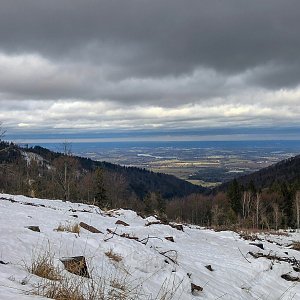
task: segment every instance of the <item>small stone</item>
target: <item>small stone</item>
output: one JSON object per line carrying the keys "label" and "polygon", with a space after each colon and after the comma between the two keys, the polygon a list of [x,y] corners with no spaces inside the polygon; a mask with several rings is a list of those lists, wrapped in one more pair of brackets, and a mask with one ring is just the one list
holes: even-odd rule
{"label": "small stone", "polygon": [[40,230],[39,226],[26,226],[26,228],[32,231],[39,232],[40,232]]}
{"label": "small stone", "polygon": [[115,224],[119,225],[128,226],[130,225],[125,222],[120,220],[117,220]]}
{"label": "small stone", "polygon": [[166,237],[164,238],[169,241],[174,242],[174,238],[171,236]]}
{"label": "small stone", "polygon": [[193,295],[197,295],[199,291],[200,292],[204,290],[203,289],[202,287],[197,285],[193,283],[191,283],[191,291]]}
{"label": "small stone", "polygon": [[170,224],[172,223],[168,224],[173,228],[174,228],[180,231],[184,231],[183,226],[182,224]]}
{"label": "small stone", "polygon": [[264,247],[262,243],[251,243],[249,244],[257,247],[258,247],[263,250],[264,250]]}
{"label": "small stone", "polygon": [[214,271],[211,265],[206,265],[208,266],[204,266],[210,271]]}

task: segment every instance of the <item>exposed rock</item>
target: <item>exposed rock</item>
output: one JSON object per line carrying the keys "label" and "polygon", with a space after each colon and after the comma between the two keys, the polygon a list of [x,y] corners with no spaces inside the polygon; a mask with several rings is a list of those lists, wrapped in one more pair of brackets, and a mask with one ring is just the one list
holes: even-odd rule
{"label": "exposed rock", "polygon": [[173,228],[174,228],[180,231],[184,231],[183,226],[182,224],[174,224],[170,223],[169,225]]}
{"label": "exposed rock", "polygon": [[139,240],[138,237],[134,236],[129,236],[131,235],[127,233],[123,233],[119,236],[122,237],[134,240],[138,241]]}
{"label": "exposed rock", "polygon": [[90,278],[90,276],[87,268],[86,261],[84,256],[78,256],[74,257],[69,257],[61,258],[60,260],[63,264],[65,267],[65,269],[69,272],[83,277]]}
{"label": "exposed rock", "polygon": [[288,281],[296,282],[300,282],[300,278],[299,277],[295,277],[288,274],[284,274],[280,276],[282,277],[280,278],[282,278]]}
{"label": "exposed rock", "polygon": [[211,265],[206,265],[205,267],[210,271],[214,271]]}
{"label": "exposed rock", "polygon": [[40,232],[40,230],[39,226],[26,226],[26,228],[32,231],[39,232]]}
{"label": "exposed rock", "polygon": [[[145,224],[145,226],[149,226],[159,224],[164,224],[160,221],[152,221],[154,222],[149,222]],[[168,224],[167,224],[165,225],[170,225]]]}
{"label": "exposed rock", "polygon": [[203,291],[203,288],[202,287],[197,285],[193,283],[191,283],[191,291],[193,295],[197,295],[199,292]]}
{"label": "exposed rock", "polygon": [[79,223],[80,227],[81,227],[93,233],[102,233],[101,231],[94,227],[83,222],[81,222]]}
{"label": "exposed rock", "polygon": [[169,241],[174,242],[174,238],[171,236],[166,237],[164,238]]}
{"label": "exposed rock", "polygon": [[119,225],[128,226],[130,225],[125,222],[121,220],[117,220],[115,224]]}
{"label": "exposed rock", "polygon": [[71,217],[78,218],[78,215],[74,214],[72,215],[71,216]]}
{"label": "exposed rock", "polygon": [[244,239],[244,240],[248,240],[252,241],[261,240],[257,235],[252,234],[240,233],[240,237]]}
{"label": "exposed rock", "polygon": [[261,243],[251,243],[249,244],[257,247],[258,247],[263,250],[264,250],[264,245]]}
{"label": "exposed rock", "polygon": [[0,264],[7,265],[8,263],[9,262],[5,262],[1,260],[0,259]]}

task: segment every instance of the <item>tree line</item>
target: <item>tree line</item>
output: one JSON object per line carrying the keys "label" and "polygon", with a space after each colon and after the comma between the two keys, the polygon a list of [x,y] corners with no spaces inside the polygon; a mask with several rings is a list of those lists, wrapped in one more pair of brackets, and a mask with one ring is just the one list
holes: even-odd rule
{"label": "tree line", "polygon": [[[158,186],[155,181],[164,178],[156,174],[144,178],[140,175],[148,173],[138,169],[132,178],[127,178],[124,168],[113,165],[109,168],[103,168],[101,163],[95,165],[92,160],[75,157],[65,149],[64,154],[56,153],[40,147],[27,151],[22,151],[13,144],[0,141],[0,190],[7,193],[18,194],[41,198],[60,199],[67,201],[90,203],[106,209],[121,208],[133,209],[146,215],[156,214],[171,219],[205,226],[268,229],[274,229],[300,226],[300,179],[292,181],[276,180],[271,186],[262,188],[252,180],[246,186],[235,180],[229,183],[225,191],[217,191],[211,194],[191,193],[187,195],[170,197],[161,186],[167,185],[168,181],[162,181]],[[142,190],[131,188],[135,184],[142,184]],[[186,185],[178,185],[177,189],[182,189]],[[172,188],[176,188],[176,180]]]}
{"label": "tree line", "polygon": [[300,187],[299,180],[290,184],[284,181],[275,183],[268,188],[260,189],[251,181],[249,185],[245,187],[235,179],[228,186],[228,190],[209,195],[196,194],[181,198],[175,199],[167,205],[167,215],[171,218],[204,226],[223,227],[231,227],[261,229],[272,229],[276,230],[280,228],[299,228],[300,216]]}

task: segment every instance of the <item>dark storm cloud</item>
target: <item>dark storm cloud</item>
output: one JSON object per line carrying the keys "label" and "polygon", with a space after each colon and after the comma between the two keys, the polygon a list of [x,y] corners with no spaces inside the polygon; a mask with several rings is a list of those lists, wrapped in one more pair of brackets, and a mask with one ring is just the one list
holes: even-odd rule
{"label": "dark storm cloud", "polygon": [[[214,0],[180,0],[109,0],[105,1],[53,0],[22,0],[16,1],[2,0],[0,14],[0,49],[9,53],[37,53],[52,60],[75,61],[79,59],[89,61],[100,66],[104,64],[111,66],[111,70],[105,75],[114,79],[132,77],[157,77],[171,75],[177,76],[190,72],[198,67],[210,68],[226,74],[239,73],[267,63],[280,64],[289,79],[288,84],[299,84],[298,77],[293,75],[295,70],[289,66],[300,66],[300,2],[296,0],[282,1],[253,0],[249,1],[237,0],[218,1]],[[278,77],[275,81],[279,86],[287,84]],[[266,74],[259,83],[263,84],[268,81],[268,74]],[[283,68],[287,65],[286,72]]]}
{"label": "dark storm cloud", "polygon": [[300,0],[98,0],[0,0],[0,120],[12,129],[25,131],[45,129],[85,131],[101,129],[132,130],[140,129],[223,128],[245,126],[298,126],[300,114],[299,100],[300,96]]}

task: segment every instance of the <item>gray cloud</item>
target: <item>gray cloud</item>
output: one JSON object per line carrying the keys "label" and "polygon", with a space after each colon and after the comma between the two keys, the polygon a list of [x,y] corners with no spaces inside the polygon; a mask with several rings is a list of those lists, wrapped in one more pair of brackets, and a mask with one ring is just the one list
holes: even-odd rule
{"label": "gray cloud", "polygon": [[[216,0],[84,0],[2,0],[0,4],[0,100],[3,105],[0,118],[9,124],[25,128],[42,126],[65,128],[93,128],[109,126],[116,128],[149,127],[190,127],[247,125],[258,123],[270,126],[275,122],[282,124],[296,123],[299,118],[300,80],[300,2],[296,0],[253,0],[249,1],[233,0],[222,1]],[[283,114],[278,113],[278,107],[282,107]],[[35,109],[33,115],[27,112]]]}
{"label": "gray cloud", "polygon": [[189,72],[199,66],[212,68],[225,73],[240,72],[268,62],[278,62],[282,64],[299,63],[300,41],[299,33],[300,23],[300,2],[295,0],[284,1],[278,0],[269,1],[263,0],[242,1],[238,0],[219,1],[215,0],[190,0],[186,1],[176,0],[153,1],[125,0],[120,1],[112,0],[101,1],[91,0],[84,1],[76,0],[41,0],[14,1],[5,0],[1,2],[0,25],[1,50],[18,53],[37,52],[52,59],[65,60],[87,59],[99,65],[106,63],[116,67],[122,76],[161,76],[171,74],[176,75]]}

